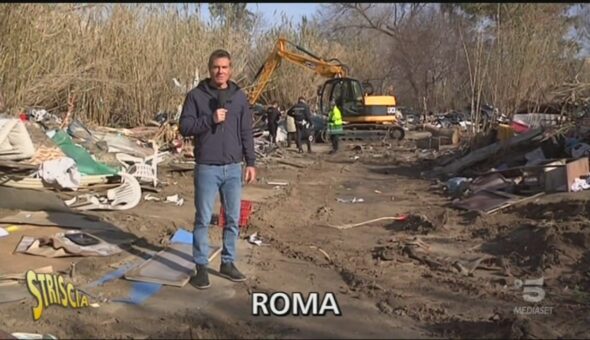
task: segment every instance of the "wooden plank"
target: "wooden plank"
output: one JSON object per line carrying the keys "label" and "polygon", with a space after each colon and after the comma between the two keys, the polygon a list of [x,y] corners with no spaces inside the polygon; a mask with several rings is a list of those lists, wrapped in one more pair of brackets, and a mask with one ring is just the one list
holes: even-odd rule
{"label": "wooden plank", "polygon": [[[195,270],[195,264],[193,258],[193,248],[192,244],[182,243],[173,243],[171,246],[159,252],[153,257],[143,263],[139,266],[127,272],[124,277],[129,280],[147,282],[182,287],[188,283]],[[221,252],[221,247],[213,247],[210,252],[209,261],[211,261],[215,256]]]}
{"label": "wooden plank", "polygon": [[277,163],[284,164],[284,165],[288,165],[299,168],[306,168],[307,166],[305,165],[293,162],[279,159],[278,161],[277,159]]}
{"label": "wooden plank", "polygon": [[7,160],[0,160],[0,167],[12,168],[22,170],[37,170],[40,166],[26,163],[18,162]]}
{"label": "wooden plank", "polygon": [[531,196],[525,197],[522,198],[509,201],[505,204],[497,208],[490,210],[485,213],[488,214],[488,215],[508,207],[511,206],[539,197],[545,194],[545,192],[541,192]]}
{"label": "wooden plank", "polygon": [[[492,144],[473,151],[467,155],[446,166],[439,170],[440,171],[447,174],[456,174],[465,168],[484,160],[490,157],[500,151],[504,147],[504,143],[497,142],[497,143]],[[535,129],[514,137],[509,140],[506,146],[514,146],[533,139],[541,135],[544,129],[540,128],[539,129]]]}
{"label": "wooden plank", "polygon": [[509,193],[498,190],[486,190],[500,196],[512,199],[513,198],[517,198],[520,196]]}
{"label": "wooden plank", "polygon": [[[543,169],[557,167],[565,167],[565,164],[561,164],[557,165],[556,164],[546,163],[547,164],[531,165],[528,166],[526,165],[514,167],[498,170],[492,170],[484,172],[474,172],[474,175],[479,176],[484,176],[497,173],[503,174],[514,171],[529,171],[527,170],[535,171],[539,171]],[[557,160],[563,160],[561,159],[554,159]],[[551,160],[545,160],[548,161],[553,161]]]}
{"label": "wooden plank", "polygon": [[495,209],[504,205],[512,198],[508,198],[502,195],[497,195],[494,191],[481,190],[469,197],[457,202],[453,203],[453,206],[463,209],[473,211],[479,211],[483,213]]}

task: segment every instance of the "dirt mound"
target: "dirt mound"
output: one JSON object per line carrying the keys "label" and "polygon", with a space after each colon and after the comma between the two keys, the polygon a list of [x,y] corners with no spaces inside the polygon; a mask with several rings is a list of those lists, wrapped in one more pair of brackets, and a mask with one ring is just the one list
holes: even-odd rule
{"label": "dirt mound", "polygon": [[535,220],[552,220],[556,222],[565,221],[578,220],[582,219],[587,222],[586,217],[590,211],[590,201],[569,200],[565,201],[548,203],[530,203],[518,208],[514,208],[513,210],[523,217]]}
{"label": "dirt mound", "polygon": [[586,200],[552,198],[551,202],[536,202],[507,209],[504,214],[499,214],[495,216],[483,216],[473,224],[469,231],[472,238],[484,240],[481,246],[482,251],[496,257],[500,265],[507,268],[507,274],[517,276],[529,275],[557,276],[558,280],[570,287],[577,285],[587,286],[587,282],[579,272],[582,268],[581,264],[585,262],[586,251],[590,245],[590,231],[586,212],[590,210],[590,202]]}

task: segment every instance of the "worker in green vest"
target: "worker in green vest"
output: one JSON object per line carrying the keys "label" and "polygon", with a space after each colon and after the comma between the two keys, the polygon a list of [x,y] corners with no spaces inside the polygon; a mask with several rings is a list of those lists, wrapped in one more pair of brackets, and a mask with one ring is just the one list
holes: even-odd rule
{"label": "worker in green vest", "polygon": [[339,143],[339,135],[343,134],[343,124],[341,111],[333,100],[331,103],[332,110],[331,108],[328,119],[328,134],[330,135],[330,139],[332,144],[332,149],[330,152],[330,154],[336,153],[338,151]]}

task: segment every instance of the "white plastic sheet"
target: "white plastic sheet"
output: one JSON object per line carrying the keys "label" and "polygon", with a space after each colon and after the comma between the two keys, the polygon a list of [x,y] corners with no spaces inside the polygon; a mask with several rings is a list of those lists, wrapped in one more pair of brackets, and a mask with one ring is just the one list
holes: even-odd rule
{"label": "white plastic sheet", "polygon": [[50,184],[57,183],[62,188],[76,190],[79,188],[81,181],[81,175],[74,160],[67,157],[63,157],[58,159],[45,161],[41,165],[39,169],[39,175],[46,183]]}

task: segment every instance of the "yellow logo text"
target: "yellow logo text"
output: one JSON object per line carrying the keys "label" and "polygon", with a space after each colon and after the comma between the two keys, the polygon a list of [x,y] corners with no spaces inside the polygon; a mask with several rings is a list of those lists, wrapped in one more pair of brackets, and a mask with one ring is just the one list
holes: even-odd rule
{"label": "yellow logo text", "polygon": [[35,321],[39,320],[42,314],[43,310],[51,305],[59,305],[65,308],[71,307],[75,309],[89,306],[88,296],[73,287],[73,283],[65,283],[64,276],[52,274],[39,274],[29,269],[26,274],[26,281],[29,292],[34,296],[37,301],[37,306],[32,308],[33,316]]}

